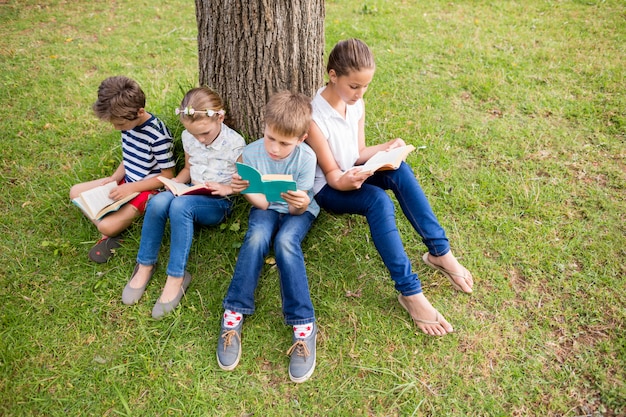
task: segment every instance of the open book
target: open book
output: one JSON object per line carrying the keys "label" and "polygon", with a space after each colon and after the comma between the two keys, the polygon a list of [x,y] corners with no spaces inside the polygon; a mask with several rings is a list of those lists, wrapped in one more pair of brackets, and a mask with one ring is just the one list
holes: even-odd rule
{"label": "open book", "polygon": [[363,165],[361,167],[361,172],[373,172],[379,170],[393,170],[398,168],[402,162],[406,159],[407,155],[416,148],[412,145],[406,145],[401,147],[390,149],[392,150],[378,152],[373,156]]}
{"label": "open book", "polygon": [[211,195],[214,190],[210,188],[203,184],[192,185],[192,186],[174,181],[173,180],[162,176],[158,176],[157,179],[162,182],[167,189],[172,192],[175,196],[186,195]]}
{"label": "open book", "polygon": [[99,220],[107,214],[118,210],[125,204],[140,194],[135,192],[122,199],[116,201],[109,197],[110,191],[119,185],[114,181],[83,192],[76,198],[71,201],[77,206],[92,220]]}
{"label": "open book", "polygon": [[237,162],[237,170],[242,179],[249,181],[249,186],[241,193],[244,194],[260,193],[265,195],[268,202],[285,201],[279,195],[290,190],[297,191],[296,183],[293,179],[292,175],[274,174],[268,174],[262,175],[255,168],[245,164]]}

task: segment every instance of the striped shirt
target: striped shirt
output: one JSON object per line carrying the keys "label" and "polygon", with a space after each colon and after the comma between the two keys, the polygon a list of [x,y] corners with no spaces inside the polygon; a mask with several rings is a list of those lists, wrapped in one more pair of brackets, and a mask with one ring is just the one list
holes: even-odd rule
{"label": "striped shirt", "polygon": [[150,119],[143,124],[134,128],[134,129],[121,132],[122,140],[122,151],[126,182],[134,182],[159,175],[162,169],[175,168],[175,161],[173,155],[173,139],[171,134],[163,122],[151,114]]}

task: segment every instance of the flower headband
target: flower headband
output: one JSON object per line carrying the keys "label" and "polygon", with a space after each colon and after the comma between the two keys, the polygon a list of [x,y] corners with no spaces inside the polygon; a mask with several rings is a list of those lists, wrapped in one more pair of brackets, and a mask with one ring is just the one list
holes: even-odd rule
{"label": "flower headband", "polygon": [[175,109],[175,114],[178,115],[182,114],[185,115],[189,116],[193,115],[197,113],[203,113],[207,115],[209,117],[211,117],[217,114],[221,115],[225,115],[225,111],[223,110],[218,110],[216,111],[211,109],[201,110],[197,110],[192,107],[186,106],[188,107],[182,108],[184,109],[178,108]]}

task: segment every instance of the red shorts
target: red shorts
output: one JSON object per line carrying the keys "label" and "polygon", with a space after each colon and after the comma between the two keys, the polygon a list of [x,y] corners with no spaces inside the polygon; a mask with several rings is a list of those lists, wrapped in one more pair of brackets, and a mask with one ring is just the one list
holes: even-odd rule
{"label": "red shorts", "polygon": [[[147,191],[143,191],[137,196],[131,200],[127,203],[133,206],[142,214],[145,212],[147,204],[149,200],[152,196],[157,194],[159,192],[156,190],[151,190]],[[118,183],[118,185],[124,184],[126,180],[123,180]]]}
{"label": "red shorts", "polygon": [[145,212],[147,204],[150,198],[159,192],[155,190],[151,190],[149,191],[143,191],[137,196],[128,203],[132,205],[137,208],[138,211],[143,214]]}

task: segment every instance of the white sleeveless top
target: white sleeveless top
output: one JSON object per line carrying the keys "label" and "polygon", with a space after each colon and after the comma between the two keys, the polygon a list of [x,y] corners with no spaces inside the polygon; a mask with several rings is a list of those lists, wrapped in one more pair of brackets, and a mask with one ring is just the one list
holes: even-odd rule
{"label": "white sleeveless top", "polygon": [[[313,120],[317,125],[328,142],[332,153],[340,169],[344,172],[352,168],[359,157],[358,140],[358,131],[359,121],[362,117],[364,113],[364,104],[361,98],[353,105],[347,105],[345,120],[321,95],[322,91],[327,87],[322,87],[317,92],[312,101],[313,114],[312,115]],[[313,190],[316,193],[320,191],[327,182],[323,172],[318,164],[316,171],[316,175]]]}

